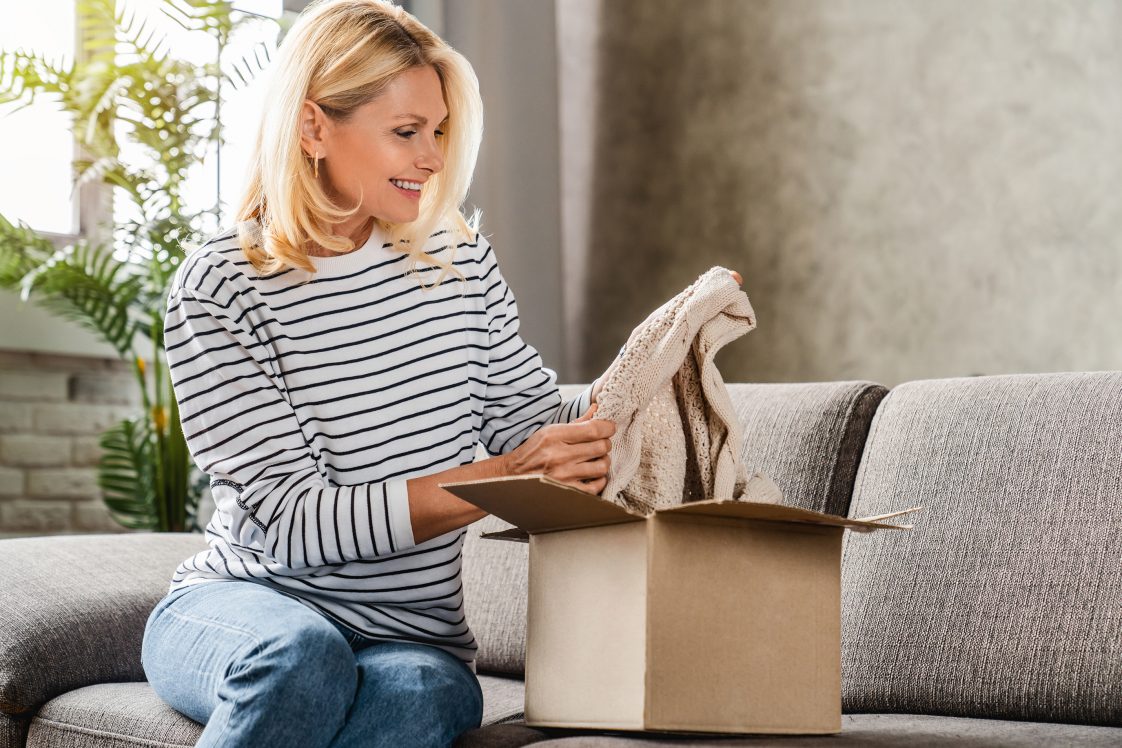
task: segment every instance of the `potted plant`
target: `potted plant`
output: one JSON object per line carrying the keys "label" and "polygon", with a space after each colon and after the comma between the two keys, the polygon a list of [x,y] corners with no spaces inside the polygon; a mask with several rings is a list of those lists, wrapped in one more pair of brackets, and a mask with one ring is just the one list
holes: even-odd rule
{"label": "potted plant", "polygon": [[[110,185],[135,203],[139,218],[111,225],[112,241],[103,243],[86,236],[60,248],[21,222],[0,215],[0,288],[19,289],[23,301],[32,300],[94,332],[134,368],[144,410],[102,433],[98,481],[111,516],[124,527],[160,531],[195,530],[199,502],[209,478],[192,465],[182,430],[164,352],[163,320],[169,283],[185,254],[180,243],[198,237],[207,212],[218,214],[221,207],[191,212],[181,198],[188,168],[203,157],[210,143],[222,144],[220,116],[223,84],[239,89],[239,82],[223,71],[222,53],[235,29],[259,16],[232,9],[232,3],[203,0],[163,0],[161,11],[192,33],[212,35],[218,42],[218,60],[202,67],[169,57],[162,39],[153,44],[154,33],[132,13],[117,11],[115,0],[76,0],[83,52],[66,68],[33,52],[0,50],[0,105],[31,101],[44,94],[57,96],[63,109],[73,117],[73,132],[85,157],[74,161],[74,188],[93,182]],[[267,46],[264,56],[242,57],[232,68],[242,87],[269,62]],[[121,123],[126,137],[145,148],[145,164],[123,163],[116,131]],[[282,34],[287,24],[276,22]]]}

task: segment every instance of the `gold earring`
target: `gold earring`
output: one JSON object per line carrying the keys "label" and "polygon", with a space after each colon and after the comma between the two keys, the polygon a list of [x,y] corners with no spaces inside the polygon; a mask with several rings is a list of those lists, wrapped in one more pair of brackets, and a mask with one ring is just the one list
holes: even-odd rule
{"label": "gold earring", "polygon": [[318,171],[319,155],[317,151],[314,158],[314,178],[318,180]]}

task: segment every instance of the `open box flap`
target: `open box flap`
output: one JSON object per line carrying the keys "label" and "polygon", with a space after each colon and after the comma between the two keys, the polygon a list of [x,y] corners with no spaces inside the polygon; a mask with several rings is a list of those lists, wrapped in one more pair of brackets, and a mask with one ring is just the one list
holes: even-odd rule
{"label": "open box flap", "polygon": [[795,522],[843,527],[862,532],[867,532],[878,529],[912,529],[907,525],[894,525],[885,523],[847,518],[800,508],[783,505],[748,501],[711,500],[697,502],[656,510],[656,514],[665,514],[710,516],[775,521]]}
{"label": "open box flap", "polygon": [[[511,529],[484,535],[498,539],[523,540],[529,534],[645,520],[644,516],[634,514],[615,504],[539,474],[437,484],[442,488],[515,526]],[[786,505],[751,501],[708,500],[661,509],[655,513],[667,513],[773,521],[795,522],[844,527],[861,533],[880,529],[911,529],[911,525],[897,525],[874,521],[847,518]],[[892,516],[915,511],[917,507],[888,515]]]}
{"label": "open box flap", "polygon": [[443,489],[472,504],[529,533],[536,533],[637,521],[643,521],[645,517],[633,514],[619,506],[540,474],[522,476],[511,476],[470,481],[437,484]]}

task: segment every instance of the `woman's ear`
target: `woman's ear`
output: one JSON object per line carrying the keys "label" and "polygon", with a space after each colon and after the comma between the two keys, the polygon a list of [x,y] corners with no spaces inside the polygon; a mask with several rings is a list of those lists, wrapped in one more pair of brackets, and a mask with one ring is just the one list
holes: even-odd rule
{"label": "woman's ear", "polygon": [[308,158],[323,157],[327,155],[327,142],[330,125],[325,114],[319,105],[306,98],[303,103],[299,117],[299,127],[301,147]]}

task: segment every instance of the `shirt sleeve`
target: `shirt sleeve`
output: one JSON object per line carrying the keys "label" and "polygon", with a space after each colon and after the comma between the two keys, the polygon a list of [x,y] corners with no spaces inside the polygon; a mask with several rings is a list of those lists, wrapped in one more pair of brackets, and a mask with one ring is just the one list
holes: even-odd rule
{"label": "shirt sleeve", "polygon": [[294,569],[336,564],[392,554],[414,546],[406,479],[347,486],[329,486],[299,425],[297,415],[286,394],[272,344],[250,324],[238,294],[232,292],[224,304],[197,290],[178,288],[169,295],[165,318],[165,342],[167,359],[188,449],[196,465],[210,476],[217,509],[231,541],[275,564]]}
{"label": "shirt sleeve", "polygon": [[585,413],[590,406],[593,383],[572,399],[563,401],[556,383],[556,372],[544,366],[539,352],[520,336],[517,301],[500,270],[494,250],[480,234],[479,241],[483,249],[480,262],[488,329],[488,352],[487,382],[480,440],[490,455],[507,454],[522,444],[543,425],[571,422]]}

